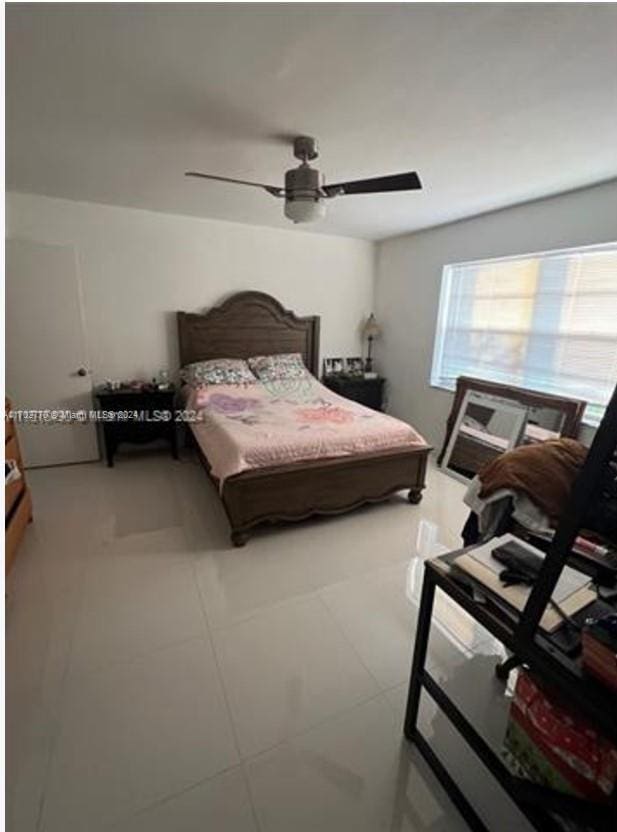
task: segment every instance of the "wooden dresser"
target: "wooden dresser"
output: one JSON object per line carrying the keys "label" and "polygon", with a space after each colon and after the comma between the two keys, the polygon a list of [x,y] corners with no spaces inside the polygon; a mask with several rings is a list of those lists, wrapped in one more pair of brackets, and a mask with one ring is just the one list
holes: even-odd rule
{"label": "wooden dresser", "polygon": [[[30,492],[26,481],[21,458],[16,427],[9,415],[11,404],[7,399],[5,405],[5,551],[5,572],[9,571],[14,561],[20,543],[28,523],[32,521],[32,504]],[[16,467],[21,475],[16,478],[6,477],[9,467]]]}

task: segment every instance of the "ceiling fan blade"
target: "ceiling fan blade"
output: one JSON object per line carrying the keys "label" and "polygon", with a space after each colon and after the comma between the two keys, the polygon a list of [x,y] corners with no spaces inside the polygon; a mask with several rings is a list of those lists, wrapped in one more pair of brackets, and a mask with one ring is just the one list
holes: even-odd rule
{"label": "ceiling fan blade", "polygon": [[322,186],[323,191],[329,196],[361,194],[422,189],[422,185],[417,173],[410,172],[386,176]]}
{"label": "ceiling fan blade", "polygon": [[207,174],[193,171],[185,172],[185,176],[200,178],[250,186],[262,189],[274,196],[284,196],[285,192],[283,188],[249,181],[214,175]]}

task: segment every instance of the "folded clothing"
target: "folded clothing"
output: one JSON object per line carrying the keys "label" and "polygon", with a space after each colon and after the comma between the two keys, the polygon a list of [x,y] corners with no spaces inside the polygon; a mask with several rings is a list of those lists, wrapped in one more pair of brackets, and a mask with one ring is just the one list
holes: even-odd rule
{"label": "folded clothing", "polygon": [[520,491],[527,495],[548,518],[552,524],[557,524],[564,510],[573,484],[586,458],[587,448],[575,439],[561,438],[530,445],[520,446],[499,456],[481,469],[478,475],[481,482],[480,498],[487,499],[497,491],[502,489]]}
{"label": "folded clothing", "polygon": [[551,525],[548,518],[527,494],[513,489],[499,489],[482,499],[478,496],[482,489],[482,482],[477,475],[470,483],[463,498],[464,503],[470,508],[472,520],[468,519],[463,531],[464,545],[473,545],[481,540],[487,540],[510,529],[510,520],[514,520],[526,529],[541,535],[551,531]]}

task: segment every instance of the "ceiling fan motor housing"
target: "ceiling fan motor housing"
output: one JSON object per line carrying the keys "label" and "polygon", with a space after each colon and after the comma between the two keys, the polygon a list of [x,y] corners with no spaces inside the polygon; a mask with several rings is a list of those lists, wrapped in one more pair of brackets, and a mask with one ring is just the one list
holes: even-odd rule
{"label": "ceiling fan motor housing", "polygon": [[325,215],[325,206],[321,199],[320,189],[322,185],[322,177],[319,171],[306,164],[302,164],[298,167],[287,171],[285,175],[285,215],[296,223],[313,221]]}
{"label": "ceiling fan motor housing", "polygon": [[293,146],[293,150],[294,156],[304,162],[313,160],[318,157],[319,151],[317,141],[314,137],[304,136],[299,136],[294,139]]}

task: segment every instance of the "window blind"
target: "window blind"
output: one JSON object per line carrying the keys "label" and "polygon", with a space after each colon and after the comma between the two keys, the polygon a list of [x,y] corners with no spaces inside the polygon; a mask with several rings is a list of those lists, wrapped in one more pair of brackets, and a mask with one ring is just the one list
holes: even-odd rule
{"label": "window blind", "polygon": [[584,421],[599,422],[617,380],[617,242],[605,245],[444,266],[431,378],[432,385],[453,389],[459,375],[469,375],[561,395],[584,399],[588,402]]}

